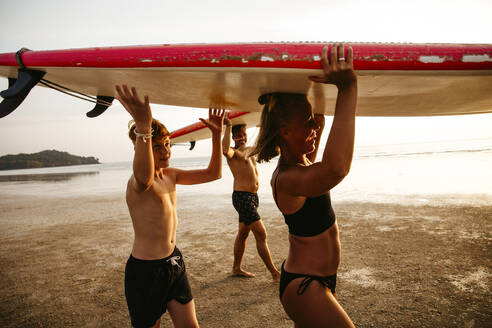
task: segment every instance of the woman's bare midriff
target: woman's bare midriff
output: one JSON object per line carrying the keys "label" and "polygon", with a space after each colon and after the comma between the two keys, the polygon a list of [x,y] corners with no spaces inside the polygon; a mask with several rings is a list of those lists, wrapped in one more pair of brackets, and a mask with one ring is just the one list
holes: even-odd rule
{"label": "woman's bare midriff", "polygon": [[286,271],[293,273],[299,273],[320,276],[327,276],[336,274],[340,260],[341,252],[338,228],[336,221],[329,229],[318,235],[310,237],[302,237],[289,234],[289,252],[284,267]]}

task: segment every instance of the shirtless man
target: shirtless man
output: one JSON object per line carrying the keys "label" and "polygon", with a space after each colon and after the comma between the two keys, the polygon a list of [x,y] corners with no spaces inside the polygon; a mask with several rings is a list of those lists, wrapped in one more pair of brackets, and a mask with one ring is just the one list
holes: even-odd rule
{"label": "shirtless man", "polygon": [[119,100],[136,122],[130,128],[129,135],[134,144],[133,174],[127,183],[126,199],[134,230],[134,241],[132,251],[125,268],[125,294],[133,327],[159,327],[161,315],[168,310],[175,327],[198,327],[194,303],[187,277],[182,255],[176,245],[176,232],[178,220],[176,210],[176,184],[197,184],[215,180],[221,177],[221,136],[224,110],[209,110],[209,121],[201,119],[212,132],[212,153],[209,165],[206,169],[186,171],[169,167],[169,160],[171,155],[169,133],[161,123],[153,119],[147,95],[142,102],[135,89],[125,86],[116,86]]}
{"label": "shirtless man", "polygon": [[230,147],[231,137],[231,123],[229,119],[225,118],[226,127],[223,139],[222,149],[234,178],[234,182],[232,198],[234,207],[239,212],[239,226],[234,245],[234,260],[232,272],[232,276],[253,277],[255,275],[240,268],[245,249],[246,241],[250,231],[252,231],[256,240],[257,250],[261,258],[270,272],[274,281],[278,281],[280,277],[280,273],[273,264],[269,249],[266,240],[268,235],[257,211],[258,203],[258,197],[256,193],[258,189],[258,173],[255,157],[247,157],[247,149],[246,144],[247,140],[246,125],[235,125],[232,129],[232,136],[235,142],[234,148]]}

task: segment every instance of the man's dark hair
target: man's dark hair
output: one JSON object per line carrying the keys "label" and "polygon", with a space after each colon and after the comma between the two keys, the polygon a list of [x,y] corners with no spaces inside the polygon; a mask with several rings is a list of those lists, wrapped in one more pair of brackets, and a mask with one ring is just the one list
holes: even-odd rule
{"label": "man's dark hair", "polygon": [[242,127],[246,127],[246,124],[239,124],[232,126],[232,134],[234,134],[240,131]]}

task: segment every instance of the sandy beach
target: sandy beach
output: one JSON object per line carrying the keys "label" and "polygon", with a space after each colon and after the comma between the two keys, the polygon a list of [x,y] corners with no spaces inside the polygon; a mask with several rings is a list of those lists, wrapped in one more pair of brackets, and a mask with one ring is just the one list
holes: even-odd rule
{"label": "sandy beach", "polygon": [[[490,327],[492,320],[491,282],[492,278],[492,206],[439,205],[405,206],[390,204],[340,202],[334,204],[340,229],[342,257],[337,288],[340,302],[358,327]],[[0,327],[130,327],[123,286],[124,266],[131,249],[133,232],[123,195],[117,194],[103,197],[52,198],[40,196],[4,197],[0,198],[0,276]],[[197,199],[190,194],[179,198],[178,246],[183,252],[196,304],[197,316],[202,327],[293,327],[292,323],[283,311],[278,298],[278,285],[272,281],[256,252],[253,235],[249,238],[244,261],[244,268],[256,274],[254,279],[234,278],[229,276],[232,263],[232,247],[237,225],[236,215],[229,200],[203,195],[199,206],[190,206]],[[280,267],[287,253],[287,229],[274,204],[267,201],[260,205],[260,211],[268,232],[268,241],[275,264]],[[172,327],[168,314],[163,317],[161,327]]]}

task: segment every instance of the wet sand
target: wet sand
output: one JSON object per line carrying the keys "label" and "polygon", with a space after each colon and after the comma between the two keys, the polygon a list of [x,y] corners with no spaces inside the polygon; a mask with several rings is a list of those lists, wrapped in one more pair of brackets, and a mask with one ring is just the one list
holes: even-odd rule
{"label": "wet sand", "polygon": [[[342,262],[339,269],[337,288],[339,300],[357,327],[492,327],[492,206],[440,205],[405,206],[392,204],[360,203],[338,203],[334,204],[340,231],[342,250]],[[123,196],[60,198],[55,199],[26,196],[14,198],[5,194],[0,200],[0,327],[130,327],[123,286],[124,266],[131,249],[133,233]],[[278,298],[278,285],[272,281],[256,252],[253,235],[249,237],[243,267],[257,275],[252,279],[229,277],[232,261],[232,248],[237,226],[236,216],[228,198],[220,201],[202,194],[200,205],[192,206],[197,199],[190,196],[180,197],[177,243],[184,255],[201,327],[294,327],[283,311]],[[262,203],[259,209],[268,232],[268,242],[275,263],[279,268],[287,253],[287,229],[274,204]],[[167,313],[163,318],[161,327],[172,327]]]}

